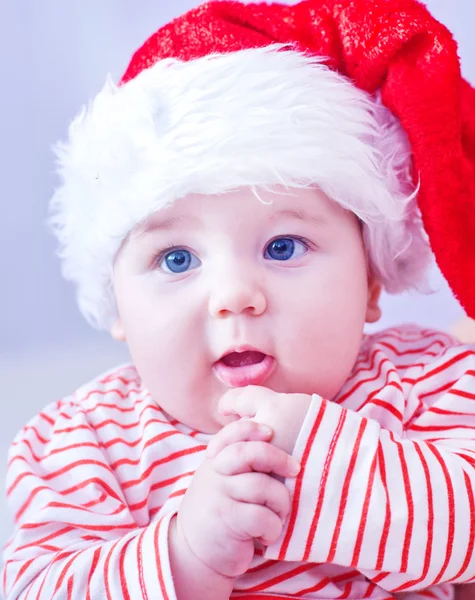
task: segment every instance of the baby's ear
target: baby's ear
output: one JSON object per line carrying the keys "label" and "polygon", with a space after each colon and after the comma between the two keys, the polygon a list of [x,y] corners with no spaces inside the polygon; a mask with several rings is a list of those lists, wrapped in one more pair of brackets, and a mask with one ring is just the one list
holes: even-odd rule
{"label": "baby's ear", "polygon": [[116,318],[118,319],[112,324],[110,331],[110,333],[113,338],[118,341],[126,341],[126,338],[124,329],[121,322],[120,318]]}
{"label": "baby's ear", "polygon": [[376,279],[370,278],[368,286],[368,298],[366,316],[366,323],[372,323],[377,322],[381,317],[381,309],[379,305],[380,296],[382,291],[382,286]]}

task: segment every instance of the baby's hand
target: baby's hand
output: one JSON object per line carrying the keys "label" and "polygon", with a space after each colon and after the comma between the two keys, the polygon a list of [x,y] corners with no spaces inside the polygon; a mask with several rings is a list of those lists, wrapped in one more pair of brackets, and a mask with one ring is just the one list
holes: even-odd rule
{"label": "baby's hand", "polygon": [[[219,432],[208,456],[202,466],[197,470],[180,506],[177,518],[177,535],[200,561],[216,573],[226,577],[234,578],[246,572],[254,555],[254,539],[258,540],[265,545],[275,542],[279,537],[290,508],[289,493],[284,484],[270,475],[275,474],[284,478],[295,476],[299,469],[298,463],[284,452],[266,441],[272,436],[272,431],[249,420],[230,423]],[[219,442],[220,436],[226,440],[224,444]]]}
{"label": "baby's hand", "polygon": [[289,454],[293,453],[294,446],[311,402],[311,396],[306,394],[289,394],[275,392],[267,388],[258,386],[250,386],[239,388],[234,388],[227,391],[219,401],[219,410],[224,415],[236,415],[269,426],[274,432],[272,443]]}

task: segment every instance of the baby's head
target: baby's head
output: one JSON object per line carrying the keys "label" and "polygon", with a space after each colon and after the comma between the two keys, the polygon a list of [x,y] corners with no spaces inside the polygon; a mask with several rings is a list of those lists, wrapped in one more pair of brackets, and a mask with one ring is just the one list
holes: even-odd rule
{"label": "baby's head", "polygon": [[202,431],[214,431],[223,421],[217,410],[218,400],[229,387],[260,384],[280,392],[318,393],[329,399],[336,394],[352,369],[360,346],[364,322],[378,319],[379,282],[368,272],[365,246],[357,217],[326,197],[320,190],[311,188],[274,192],[261,189],[259,201],[250,188],[220,194],[191,195],[154,214],[130,233],[116,256],[113,279],[118,316],[111,329],[116,338],[127,341],[134,362],[151,395],[177,419]]}
{"label": "baby's head", "polygon": [[417,208],[411,148],[400,123],[382,103],[377,89],[371,95],[328,66],[320,55],[286,44],[245,43],[234,35],[212,45],[214,54],[198,49],[199,20],[237,10],[236,3],[215,2],[193,12],[156,33],[135,56],[119,88],[109,82],[87,111],[83,111],[70,127],[69,142],[58,149],[63,183],[52,200],[53,220],[60,242],[65,276],[76,283],[80,308],[92,325],[110,330],[115,338],[126,340],[141,378],[151,394],[173,417],[201,431],[214,432],[224,423],[216,404],[227,387],[259,383],[280,392],[318,393],[330,399],[338,392],[354,366],[365,323],[378,320],[380,287],[395,293],[419,284],[430,255]]}

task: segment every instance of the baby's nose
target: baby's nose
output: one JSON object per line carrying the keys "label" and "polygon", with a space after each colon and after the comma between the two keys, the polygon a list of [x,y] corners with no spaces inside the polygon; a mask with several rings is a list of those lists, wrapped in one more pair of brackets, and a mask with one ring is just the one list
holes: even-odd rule
{"label": "baby's nose", "polygon": [[209,304],[209,311],[211,316],[216,317],[222,317],[244,313],[256,316],[260,315],[266,310],[267,304],[265,293],[257,281],[245,280],[241,277],[237,277],[223,279],[217,282],[216,286],[210,295]]}

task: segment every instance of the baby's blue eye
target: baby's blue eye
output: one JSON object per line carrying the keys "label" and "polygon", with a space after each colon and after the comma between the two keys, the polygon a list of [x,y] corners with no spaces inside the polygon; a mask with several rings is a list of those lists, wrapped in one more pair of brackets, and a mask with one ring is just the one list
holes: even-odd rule
{"label": "baby's blue eye", "polygon": [[282,261],[286,261],[292,258],[296,258],[302,256],[308,249],[305,243],[297,239],[288,237],[282,237],[274,240],[267,246],[264,257],[268,259]]}
{"label": "baby's blue eye", "polygon": [[183,249],[177,249],[165,254],[160,262],[160,266],[165,272],[169,272],[177,274],[183,273],[191,269],[196,268],[202,264],[197,257],[187,250]]}

